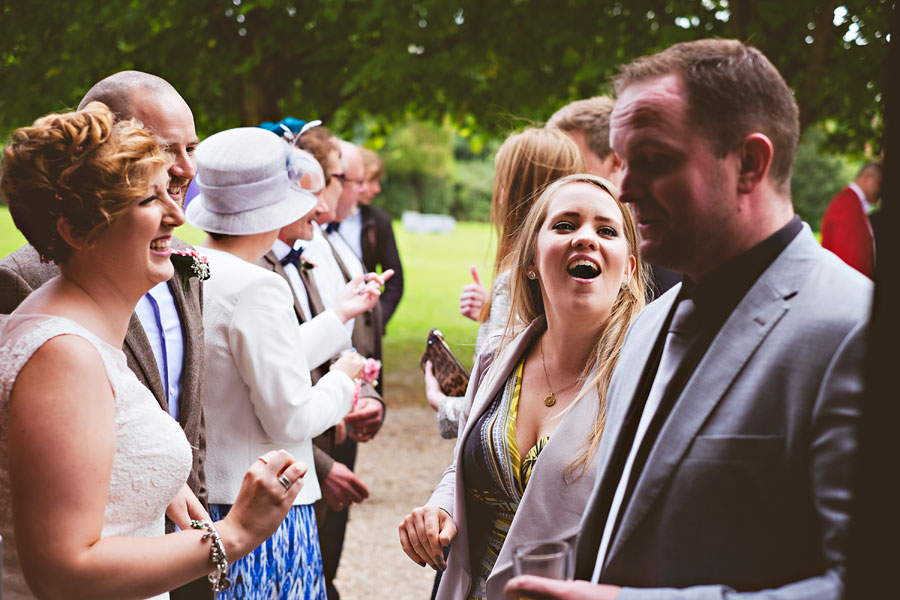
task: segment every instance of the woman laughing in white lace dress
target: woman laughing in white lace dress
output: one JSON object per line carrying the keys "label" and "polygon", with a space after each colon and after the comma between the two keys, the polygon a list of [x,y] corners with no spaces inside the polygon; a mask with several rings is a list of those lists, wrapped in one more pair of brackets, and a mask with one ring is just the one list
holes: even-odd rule
{"label": "woman laughing in white lace dress", "polygon": [[[3,153],[0,188],[17,225],[44,260],[53,260],[61,274],[31,294],[11,315],[0,320],[0,533],[3,537],[5,598],[167,598],[167,591],[210,572],[218,585],[225,585],[227,562],[245,555],[276,529],[300,488],[306,468],[281,450],[267,453],[247,471],[235,506],[227,518],[213,524],[185,484],[191,465],[191,450],[178,424],[164,412],[128,368],[121,348],[136,303],[149,289],[173,276],[169,244],[173,228],[183,223],[183,212],[168,194],[167,160],[152,137],[131,120],[115,123],[113,114],[102,104],[94,102],[81,111],[43,117],[32,126],[17,130]],[[184,531],[164,536],[164,514],[168,514]]]}

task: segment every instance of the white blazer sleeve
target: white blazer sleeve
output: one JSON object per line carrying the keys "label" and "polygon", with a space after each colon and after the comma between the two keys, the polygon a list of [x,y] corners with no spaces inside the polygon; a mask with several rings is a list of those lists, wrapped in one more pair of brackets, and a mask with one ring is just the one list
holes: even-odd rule
{"label": "white blazer sleeve", "polygon": [[350,408],[355,388],[353,380],[342,372],[334,371],[323,376],[315,387],[311,385],[310,369],[287,282],[280,278],[272,277],[260,281],[260,285],[249,287],[239,298],[229,329],[229,343],[236,367],[250,389],[250,398],[256,415],[267,434],[275,441],[294,443],[315,437],[340,421]]}
{"label": "white blazer sleeve", "polygon": [[344,350],[351,347],[351,338],[343,324],[332,309],[328,309],[319,314],[312,319],[300,325],[301,337],[301,342],[308,365],[311,369],[315,369]]}

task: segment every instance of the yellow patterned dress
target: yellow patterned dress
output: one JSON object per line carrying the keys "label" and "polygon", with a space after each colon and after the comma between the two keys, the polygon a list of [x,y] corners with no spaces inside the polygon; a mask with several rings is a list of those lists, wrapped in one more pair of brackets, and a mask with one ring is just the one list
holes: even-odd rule
{"label": "yellow patterned dress", "polygon": [[516,436],[516,422],[524,362],[524,358],[508,379],[502,390],[478,420],[466,439],[463,451],[463,464],[465,476],[466,500],[472,582],[468,598],[472,600],[484,599],[486,582],[499,554],[539,454],[549,440],[549,436],[542,438],[521,459]]}

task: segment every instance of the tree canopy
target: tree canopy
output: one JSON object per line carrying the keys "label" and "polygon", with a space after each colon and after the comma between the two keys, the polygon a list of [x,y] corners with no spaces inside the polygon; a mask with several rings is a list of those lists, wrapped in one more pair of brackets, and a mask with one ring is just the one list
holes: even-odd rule
{"label": "tree canopy", "polygon": [[74,106],[92,83],[113,72],[130,67],[155,73],[172,82],[192,105],[200,133],[292,115],[304,119],[321,118],[335,130],[346,134],[364,118],[370,123],[368,134],[386,134],[390,124],[410,116],[440,122],[445,116],[464,130],[491,134],[508,130],[517,119],[541,121],[567,101],[608,91],[608,79],[620,63],[679,41],[712,36],[737,37],[759,47],[781,71],[796,94],[804,127],[821,122],[832,146],[843,151],[880,150],[890,0],[836,2],[761,0],[316,0],[79,0],[63,3],[46,0],[10,0],[0,7],[0,130],[30,123],[39,114]]}

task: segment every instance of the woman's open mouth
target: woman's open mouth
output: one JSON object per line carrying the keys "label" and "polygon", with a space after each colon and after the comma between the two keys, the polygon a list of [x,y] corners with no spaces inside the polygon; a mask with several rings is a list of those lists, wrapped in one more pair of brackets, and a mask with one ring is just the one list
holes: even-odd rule
{"label": "woman's open mouth", "polygon": [[570,262],[566,268],[567,273],[576,279],[588,281],[592,280],[601,274],[600,266],[593,260],[585,258],[578,258]]}

